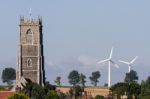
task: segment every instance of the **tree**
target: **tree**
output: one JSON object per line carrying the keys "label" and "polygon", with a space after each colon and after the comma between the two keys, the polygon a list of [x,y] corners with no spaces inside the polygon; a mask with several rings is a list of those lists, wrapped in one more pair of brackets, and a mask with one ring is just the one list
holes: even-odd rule
{"label": "tree", "polygon": [[86,76],[85,75],[81,73],[80,76],[80,82],[82,86],[83,89],[85,86],[85,84],[86,80],[85,82]]}
{"label": "tree", "polygon": [[141,93],[139,97],[141,98],[139,99],[150,99],[150,77],[148,77],[146,81],[142,81],[141,86]]}
{"label": "tree", "polygon": [[31,83],[27,83],[23,90],[23,92],[27,95],[32,99],[44,99],[47,94],[48,90],[47,88],[41,86],[36,83],[29,82]]}
{"label": "tree", "polygon": [[14,68],[5,68],[2,73],[2,79],[4,84],[5,82],[9,85],[10,85],[14,82],[11,81],[16,79],[16,72]]}
{"label": "tree", "polygon": [[116,84],[115,84],[111,87],[112,93],[113,95],[117,94],[117,97],[120,99],[120,97],[122,94],[123,96],[125,92],[128,92],[129,84],[127,83],[121,82]]}
{"label": "tree", "polygon": [[128,73],[126,73],[126,77],[125,77],[124,81],[128,83],[135,82],[136,82],[137,79],[138,81],[138,76],[136,71],[132,70]]}
{"label": "tree", "polygon": [[70,85],[71,83],[74,87],[78,82],[79,84],[79,75],[78,71],[74,70],[71,72],[70,73],[68,77]]}
{"label": "tree", "polygon": [[10,99],[29,99],[29,97],[23,94],[15,93],[15,94],[7,98]]}
{"label": "tree", "polygon": [[95,71],[97,72],[92,72],[92,76],[88,78],[91,80],[91,84],[94,84],[92,85],[97,86],[97,84],[99,81],[98,80],[100,77],[101,76],[99,71]]}
{"label": "tree", "polygon": [[127,97],[132,97],[133,94],[134,96],[135,94],[136,98],[137,99],[137,97],[140,93],[141,87],[140,89],[140,85],[136,82],[129,83],[121,82],[122,83],[118,83],[112,86],[111,88],[113,95],[117,94],[117,97],[120,98],[120,96],[125,94],[125,93],[129,96]]}
{"label": "tree", "polygon": [[59,87],[61,84],[61,77],[59,76],[57,77],[56,78],[55,82]]}
{"label": "tree", "polygon": [[[71,96],[71,98],[75,99],[81,99],[82,91],[82,90],[81,86],[77,85],[76,85],[72,87],[71,87],[69,91],[69,92]],[[75,98],[73,98],[73,97],[74,97]]]}
{"label": "tree", "polygon": [[129,94],[130,96],[135,95],[136,99],[137,99],[137,97],[141,92],[141,84],[140,86],[137,82],[133,82],[129,84],[129,92],[127,92],[131,94]]}

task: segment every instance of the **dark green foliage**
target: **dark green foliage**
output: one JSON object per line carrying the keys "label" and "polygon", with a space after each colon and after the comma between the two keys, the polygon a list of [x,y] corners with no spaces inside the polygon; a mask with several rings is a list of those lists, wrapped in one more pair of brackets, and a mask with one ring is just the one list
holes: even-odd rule
{"label": "dark green foliage", "polygon": [[65,95],[63,93],[59,92],[58,93],[55,91],[56,87],[52,85],[48,82],[46,82],[44,87],[37,84],[36,83],[28,82],[24,88],[22,92],[29,96],[31,99],[64,99]]}
{"label": "dark green foliage", "polygon": [[138,76],[136,71],[132,70],[128,73],[126,73],[126,76],[124,81],[128,83],[134,82],[138,80]]}
{"label": "dark green foliage", "polygon": [[104,96],[98,95],[97,96],[96,94],[95,99],[104,99]]}
{"label": "dark green foliage", "polygon": [[132,83],[130,83],[129,87],[129,91],[130,95],[133,95],[138,96],[139,95],[141,91],[141,87],[138,83],[134,82]]}
{"label": "dark green foliage", "polygon": [[5,82],[9,85],[13,84],[12,83],[12,80],[15,80],[16,78],[16,73],[15,69],[11,68],[5,68],[2,73],[2,79],[4,84]]}
{"label": "dark green foliage", "polygon": [[80,98],[82,94],[82,90],[81,86],[77,85],[73,86],[72,89],[71,87],[69,92],[71,96],[71,97],[75,97],[75,99],[79,99],[77,98],[81,99]]}
{"label": "dark green foliage", "polygon": [[34,99],[44,99],[44,98],[46,95],[48,91],[49,90],[35,83],[30,82],[30,83],[27,84],[24,88],[23,92],[31,98]]}
{"label": "dark green foliage", "polygon": [[101,76],[99,71],[95,71],[97,72],[92,72],[92,76],[88,78],[91,80],[91,84],[94,84],[92,85],[97,86],[97,84],[99,81],[98,80],[100,77]]}
{"label": "dark green foliage", "polygon": [[146,81],[142,81],[141,86],[141,93],[139,97],[141,98],[139,99],[150,99],[150,77],[148,77]]}
{"label": "dark green foliage", "polygon": [[59,87],[61,84],[61,77],[59,76],[57,77],[56,78],[55,82]]}
{"label": "dark green foliage", "polygon": [[41,86],[37,84],[34,84],[32,87],[32,92],[31,90],[32,95],[31,93],[32,97],[35,97],[32,99],[44,99],[45,96],[47,92],[46,93],[47,90]]}
{"label": "dark green foliage", "polygon": [[111,89],[113,93],[113,95],[117,94],[118,98],[122,95],[124,95],[125,93],[129,96],[127,97],[131,97],[133,95],[138,96],[140,94],[140,90],[141,88],[139,84],[135,82],[131,82],[133,83],[118,83],[112,86]]}
{"label": "dark green foliage", "polygon": [[17,94],[15,94],[12,96],[8,97],[8,99],[29,99],[29,97],[23,94],[15,93]]}
{"label": "dark green foliage", "polygon": [[71,72],[70,73],[68,77],[70,85],[71,84],[74,86],[79,83],[79,75],[78,71],[74,70]]}
{"label": "dark green foliage", "polygon": [[77,85],[73,87],[75,95],[77,96],[81,96],[82,92],[82,88],[78,85]]}
{"label": "dark green foliage", "polygon": [[118,83],[114,85],[111,87],[111,89],[114,96],[116,93],[119,98],[121,96],[119,95],[124,95],[125,92],[129,92],[128,91],[129,84],[127,83]]}
{"label": "dark green foliage", "polygon": [[86,80],[85,82],[86,76],[85,75],[81,73],[80,76],[80,83],[82,86],[83,89],[85,86],[85,84]]}
{"label": "dark green foliage", "polygon": [[51,85],[47,80],[45,83],[45,88],[49,90],[56,90],[56,86],[55,85]]}
{"label": "dark green foliage", "polygon": [[52,90],[49,90],[45,98],[43,99],[59,99],[59,96],[58,96],[56,91]]}

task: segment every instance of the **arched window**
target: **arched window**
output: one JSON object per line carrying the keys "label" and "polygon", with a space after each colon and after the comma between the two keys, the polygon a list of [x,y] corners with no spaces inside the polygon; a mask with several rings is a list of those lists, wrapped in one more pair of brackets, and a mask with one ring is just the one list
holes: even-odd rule
{"label": "arched window", "polygon": [[33,40],[33,34],[31,30],[32,29],[28,29],[26,33],[26,43],[28,44],[32,44]]}
{"label": "arched window", "polygon": [[33,60],[29,59],[27,61],[27,67],[32,67],[32,61]]}

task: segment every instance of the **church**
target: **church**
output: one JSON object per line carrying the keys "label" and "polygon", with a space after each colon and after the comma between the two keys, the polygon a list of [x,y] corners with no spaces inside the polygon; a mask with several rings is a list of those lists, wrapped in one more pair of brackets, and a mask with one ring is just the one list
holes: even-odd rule
{"label": "church", "polygon": [[42,24],[42,19],[43,18],[39,17],[36,19],[25,19],[24,17],[20,17],[20,25],[19,23],[20,28],[19,37],[20,35],[19,43],[18,58],[17,62],[16,79],[16,85],[21,87],[21,83],[23,83],[23,80],[29,80],[40,85],[44,86],[45,80],[44,62],[43,47],[43,41]]}

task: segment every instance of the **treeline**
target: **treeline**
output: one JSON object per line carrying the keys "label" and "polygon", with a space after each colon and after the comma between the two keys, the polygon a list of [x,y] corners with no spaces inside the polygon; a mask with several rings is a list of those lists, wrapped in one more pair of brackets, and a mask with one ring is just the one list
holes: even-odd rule
{"label": "treeline", "polygon": [[[118,99],[121,99],[119,98],[123,95],[129,96],[127,97],[130,99],[134,96],[137,99],[150,99],[150,77],[147,78],[147,80],[141,82],[141,84],[138,83],[138,79],[139,79],[137,72],[133,70],[129,71],[131,72],[126,73],[124,80],[124,82],[119,82],[111,86],[110,89],[111,90],[113,95],[118,97]],[[40,98],[41,99],[45,99],[45,97],[62,97],[66,96],[62,93],[59,93],[59,96],[55,89],[55,86],[52,85],[48,82],[46,82],[44,87],[41,86],[35,83],[31,83],[31,82],[27,84],[22,92],[29,97],[36,97],[36,99],[38,99],[39,96]],[[86,86],[86,82],[87,76],[82,73],[80,73],[76,70],[72,70],[68,75],[68,81],[72,86],[70,89],[70,95],[76,94],[74,95],[79,96],[80,96]],[[2,77],[1,77],[3,82],[5,83],[5,82],[9,85],[11,85],[15,79],[15,75],[16,75],[15,69],[11,68],[5,68],[2,73]],[[101,77],[100,71],[96,71],[92,72],[90,77],[88,77],[93,85],[93,86],[97,86],[98,82],[99,82],[99,78]],[[57,76],[55,80],[55,82],[57,85],[58,86],[62,86],[61,83],[62,76]],[[105,86],[109,85],[106,82]],[[40,96],[41,94],[39,93],[42,93],[42,96]],[[44,98],[42,97],[44,94]],[[50,96],[53,95],[55,96]]]}

